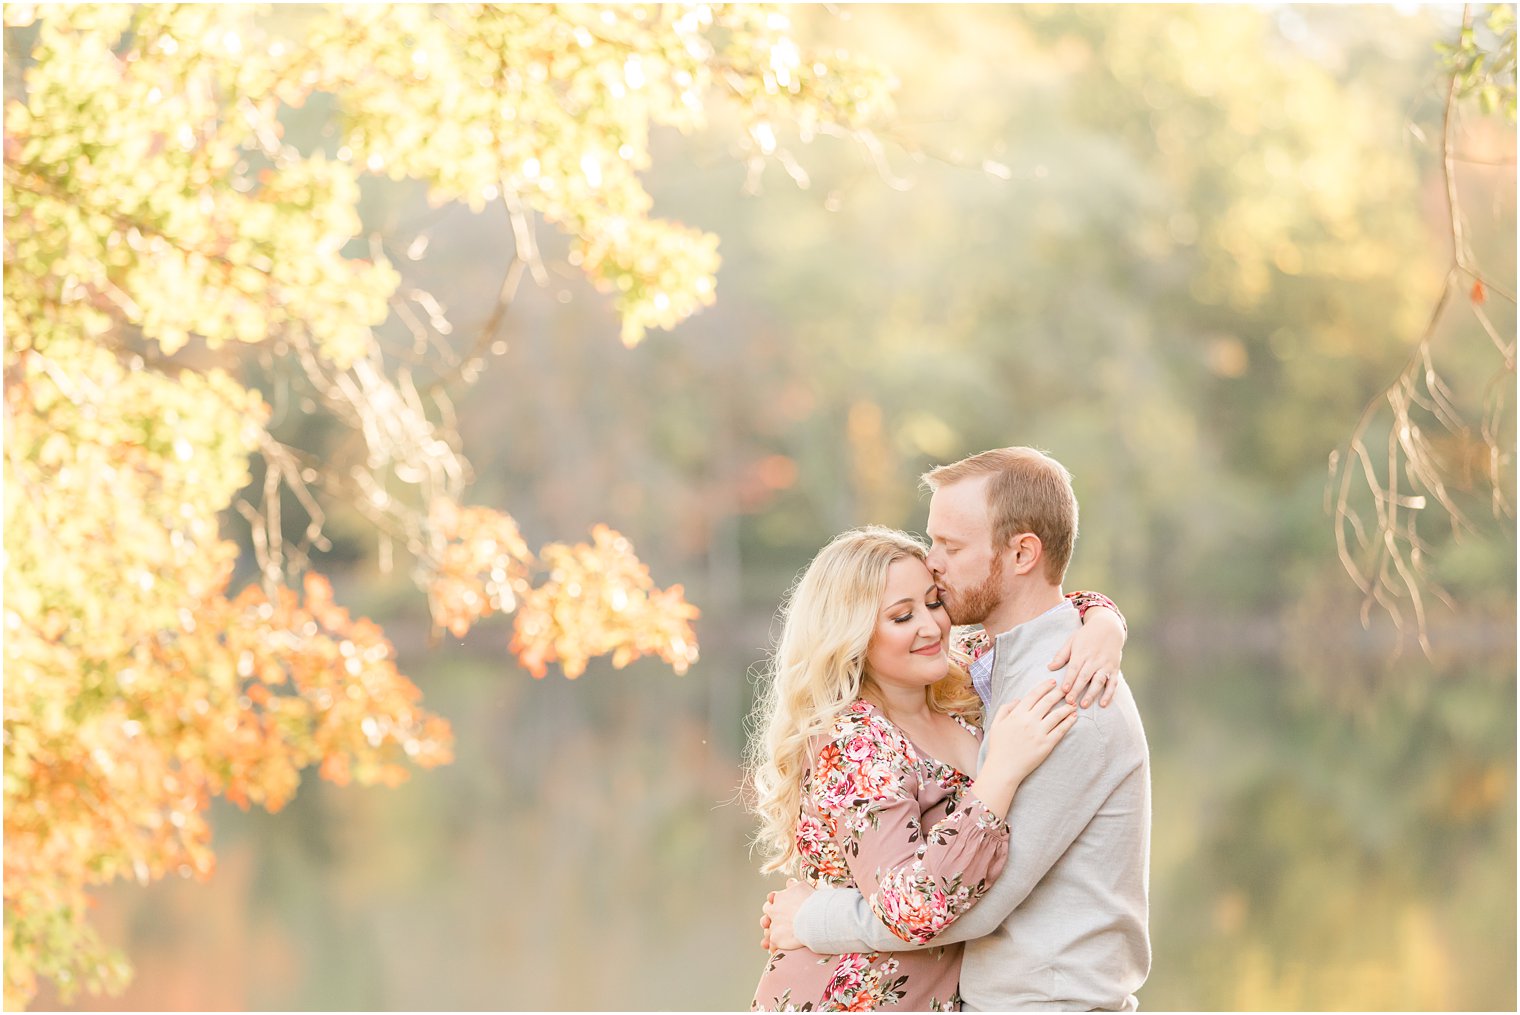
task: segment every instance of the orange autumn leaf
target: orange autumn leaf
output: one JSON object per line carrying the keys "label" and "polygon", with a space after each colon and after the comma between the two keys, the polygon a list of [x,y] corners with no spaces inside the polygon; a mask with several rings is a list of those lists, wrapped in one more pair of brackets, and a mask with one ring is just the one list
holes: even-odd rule
{"label": "orange autumn leaf", "polygon": [[[499,613],[517,612],[510,649],[535,678],[545,677],[549,664],[557,662],[570,680],[582,675],[590,658],[607,655],[618,670],[644,655],[656,655],[683,674],[697,658],[696,638],[689,623],[699,612],[685,600],[681,585],[656,590],[647,567],[638,560],[628,539],[604,525],[595,526],[592,544],[548,544],[535,560],[510,516],[485,507],[464,507],[442,500],[434,504],[430,519],[435,534],[443,541],[428,590],[435,625],[461,638],[477,620]],[[537,569],[549,572],[538,585],[532,583]]]}
{"label": "orange autumn leaf", "polygon": [[546,582],[526,592],[517,614],[510,648],[536,679],[546,675],[548,664],[558,662],[567,679],[582,675],[590,658],[610,654],[617,669],[642,656],[655,655],[683,674],[698,657],[696,638],[689,622],[699,615],[697,608],[686,602],[680,584],[664,590],[655,589],[646,566],[639,562],[628,539],[603,524],[593,528],[593,543],[570,546],[557,543],[546,546],[541,555],[550,572]]}
{"label": "orange autumn leaf", "polygon": [[500,612],[515,610],[519,596],[528,589],[528,575],[534,560],[512,517],[486,507],[463,507],[441,498],[433,503],[429,515],[430,529],[441,545],[433,553],[433,573],[427,588],[434,624],[462,638],[478,619]]}
{"label": "orange autumn leaf", "polygon": [[411,763],[429,767],[450,760],[448,723],[418,708],[418,689],[396,669],[394,652],[377,626],[339,607],[325,578],[308,574],[302,590],[281,589],[272,597],[256,586],[228,594],[237,547],[220,538],[218,513],[247,478],[248,418],[261,418],[263,403],[222,375],[177,377],[125,369],[109,351],[57,342],[45,353],[8,351],[6,462],[4,899],[7,925],[6,1007],[20,1007],[36,984],[35,956],[20,944],[46,936],[75,967],[71,982],[120,985],[125,961],[102,945],[85,919],[88,888],[125,877],[142,884],[173,874],[206,878],[215,867],[206,812],[213,797],[276,811],[294,797],[303,771],[320,763],[359,782],[395,784]]}

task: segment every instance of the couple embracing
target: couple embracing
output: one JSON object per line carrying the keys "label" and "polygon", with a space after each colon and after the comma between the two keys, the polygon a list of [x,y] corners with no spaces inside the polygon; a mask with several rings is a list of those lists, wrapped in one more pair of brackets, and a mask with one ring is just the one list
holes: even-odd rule
{"label": "couple embracing", "polygon": [[[1099,594],[1061,592],[1077,531],[1077,506],[1067,469],[1039,450],[1017,447],[985,452],[927,473],[929,547],[896,530],[872,526],[844,533],[819,551],[783,605],[783,628],[759,705],[749,764],[766,870],[801,875],[769,899],[761,924],[770,956],[751,1007],[778,1010],[1132,1010],[1151,963],[1147,919],[1150,800],[1148,751],[1136,706],[1117,669],[1125,630],[1115,605]],[[952,638],[952,625],[981,627]]]}

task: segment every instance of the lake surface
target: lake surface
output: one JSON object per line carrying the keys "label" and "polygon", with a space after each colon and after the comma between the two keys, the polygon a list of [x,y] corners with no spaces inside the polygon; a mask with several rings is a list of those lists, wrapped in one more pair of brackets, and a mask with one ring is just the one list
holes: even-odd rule
{"label": "lake surface", "polygon": [[[211,881],[111,887],[95,914],[108,939],[125,945],[139,972],[129,994],[99,1006],[136,1009],[744,1009],[764,962],[756,920],[767,888],[746,851],[752,821],[736,802],[738,712],[750,692],[740,666],[720,679],[712,663],[680,679],[654,665],[534,682],[505,663],[457,649],[409,661],[429,705],[454,723],[458,760],[395,789],[336,788],[313,779],[280,815],[216,808],[218,870]],[[1335,669],[1255,652],[1199,660],[1126,659],[1153,753],[1152,974],[1140,995],[1143,1009],[1513,1009],[1516,1001],[1515,673],[1513,656],[1487,655],[1434,665],[1418,657]]]}

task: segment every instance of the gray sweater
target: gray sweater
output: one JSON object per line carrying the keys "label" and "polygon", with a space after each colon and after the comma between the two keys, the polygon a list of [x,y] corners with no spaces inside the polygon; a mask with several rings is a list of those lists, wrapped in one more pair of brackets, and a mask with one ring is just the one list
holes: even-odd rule
{"label": "gray sweater", "polygon": [[[966,941],[961,987],[968,1011],[1136,1010],[1136,993],[1150,971],[1151,953],[1148,932],[1148,874],[1151,809],[1148,750],[1138,712],[1128,686],[1122,682],[1110,707],[1089,706],[1047,760],[1018,788],[1008,817],[1011,833],[1008,865],[980,902],[926,946]],[[997,637],[989,716],[1053,675],[1045,665],[1081,623],[1077,611],[1066,604]],[[858,890],[820,888],[798,912],[795,929],[801,942],[815,952],[901,951],[910,948],[877,920]]]}

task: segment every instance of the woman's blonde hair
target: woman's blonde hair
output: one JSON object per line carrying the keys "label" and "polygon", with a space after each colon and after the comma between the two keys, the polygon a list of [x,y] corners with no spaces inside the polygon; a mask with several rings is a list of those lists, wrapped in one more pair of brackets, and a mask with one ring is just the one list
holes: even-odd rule
{"label": "woman's blonde hair", "polygon": [[[869,686],[864,660],[876,626],[889,565],[908,556],[924,561],[927,548],[910,534],[880,526],[867,526],[838,535],[817,554],[787,595],[781,607],[782,630],[752,715],[746,761],[752,805],[761,822],[754,843],[766,857],[760,871],[795,871],[798,859],[795,838],[800,811],[803,778],[809,763],[810,739],[831,732],[835,721]],[[945,713],[955,712],[978,722],[982,706],[964,669],[952,663],[946,677],[928,688],[929,706]]]}

